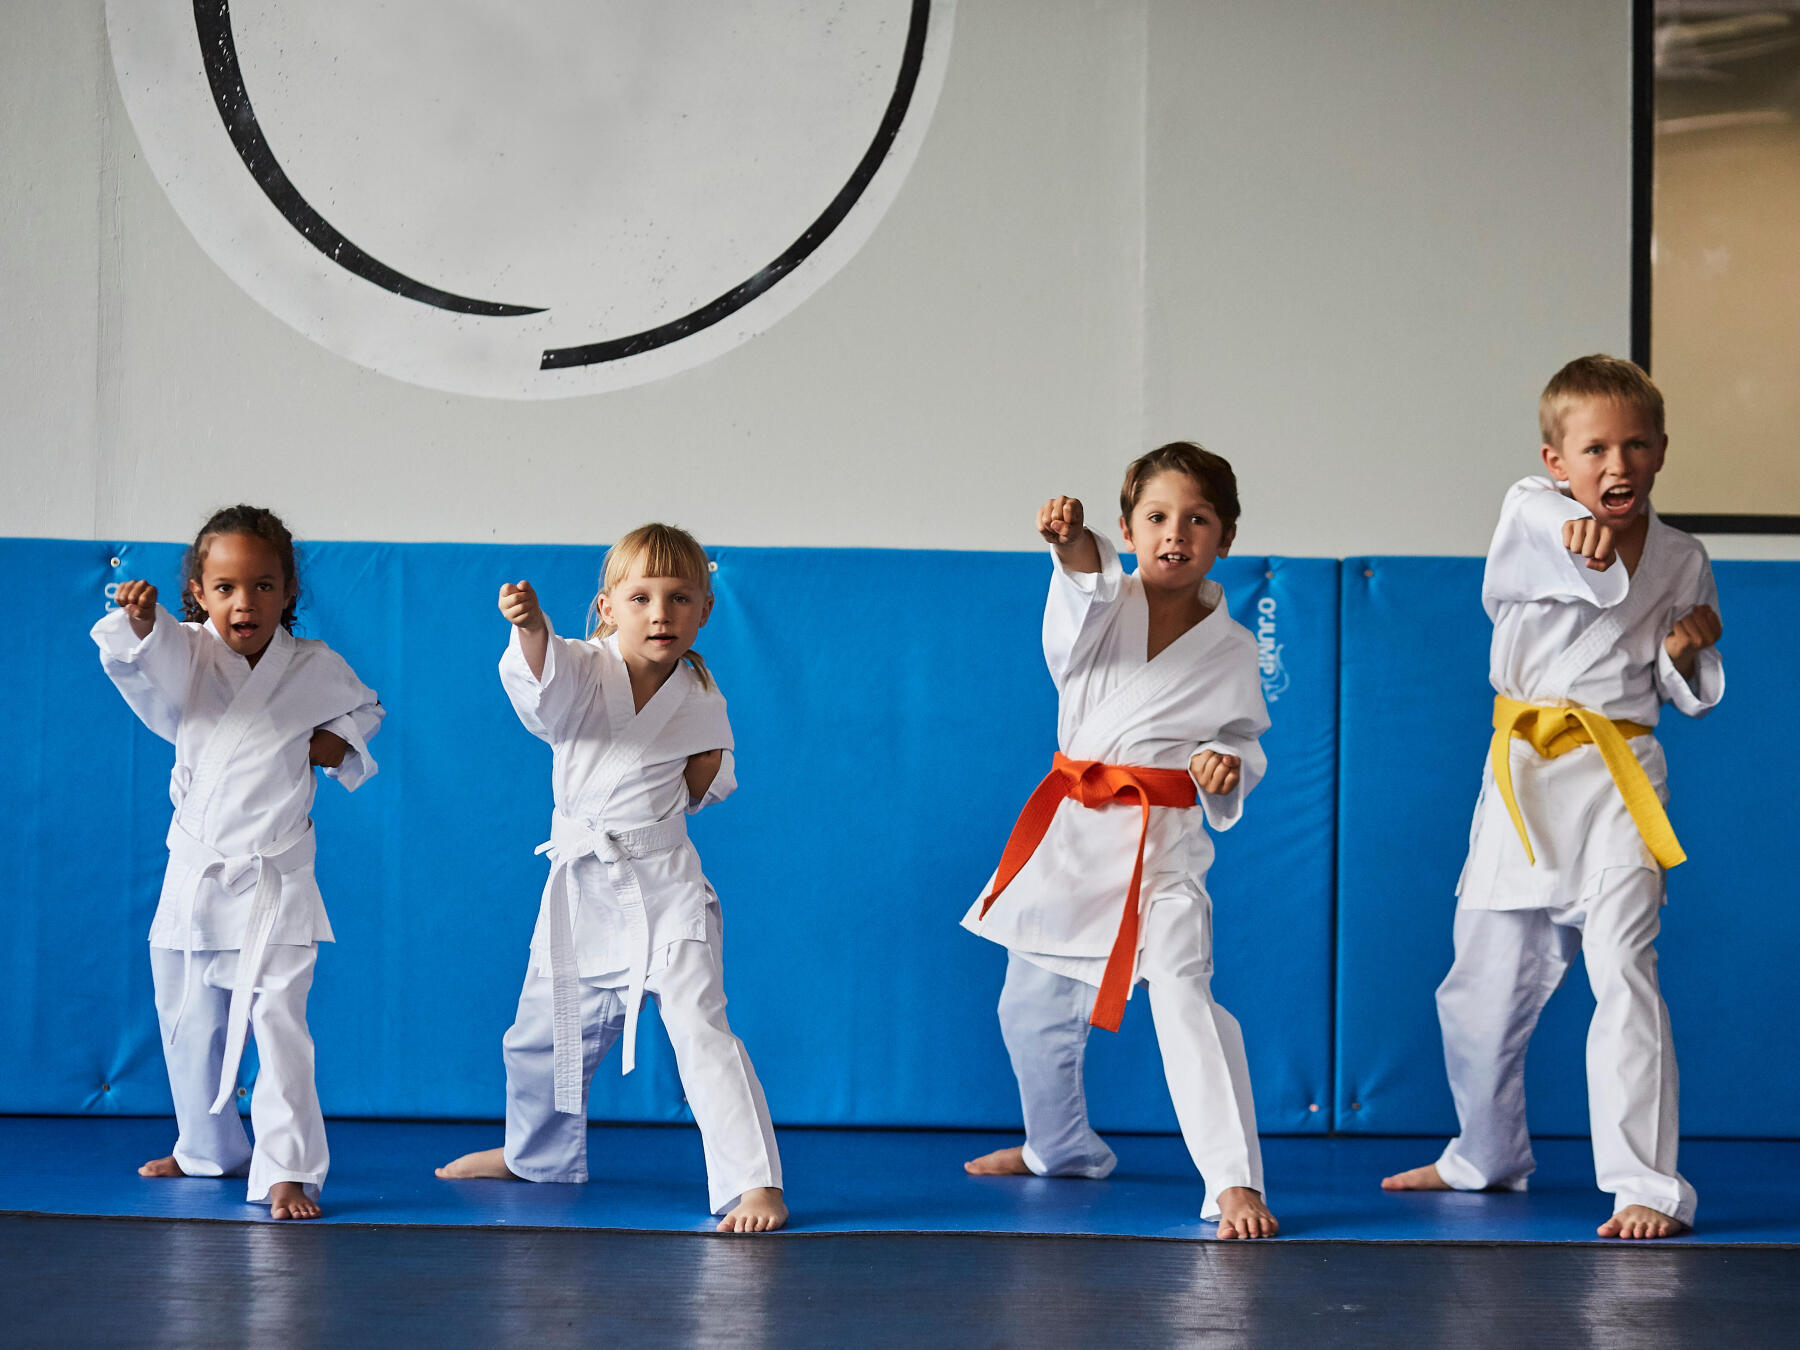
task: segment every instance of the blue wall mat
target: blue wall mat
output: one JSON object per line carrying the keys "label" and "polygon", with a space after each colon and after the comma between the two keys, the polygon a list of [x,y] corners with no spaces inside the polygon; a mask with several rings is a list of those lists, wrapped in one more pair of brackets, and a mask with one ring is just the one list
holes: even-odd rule
{"label": "blue wall mat", "polygon": [[[1018,1105],[994,1018],[1003,954],[956,927],[1053,749],[1053,700],[1037,637],[1048,564],[1040,555],[726,549],[718,554],[718,606],[701,643],[731,703],[742,790],[695,821],[695,838],[725,906],[733,1023],[754,1055],[779,1122],[1017,1128]],[[383,772],[354,796],[325,781],[318,792],[319,872],[339,942],[322,953],[311,1016],[327,1113],[387,1117],[495,1117],[503,1104],[499,1038],[510,1019],[546,866],[531,851],[547,832],[549,751],[517,725],[493,671],[507,633],[493,606],[500,582],[529,576],[565,632],[579,629],[601,555],[597,548],[320,543],[304,552],[302,634],[327,638],[382,695],[391,717],[372,747]],[[170,748],[139,727],[101,674],[85,629],[102,610],[107,583],[142,574],[173,591],[180,547],[0,540],[0,583],[38,596],[50,621],[12,630],[0,688],[20,715],[21,766],[0,829],[15,864],[0,1025],[19,1071],[0,1081],[0,1112],[167,1111],[143,946],[162,863]],[[1244,1022],[1265,1129],[1324,1129],[1329,1060],[1331,801],[1335,725],[1336,563],[1230,559],[1219,567],[1239,619],[1269,627],[1273,767],[1243,826],[1222,839],[1215,873],[1220,997]],[[1109,1129],[1173,1128],[1145,1010],[1135,1006],[1122,1037],[1097,1037],[1090,1077],[1096,1122]],[[603,1064],[591,1104],[597,1119],[668,1120],[685,1116],[673,1063],[652,1015],[633,1076]]]}
{"label": "blue wall mat", "polygon": [[1726,630],[1720,644],[1726,668],[1727,693],[1719,708],[1702,720],[1667,716],[1659,729],[1670,765],[1670,817],[1690,859],[1669,874],[1659,970],[1674,1027],[1681,1071],[1683,1132],[1694,1136],[1795,1137],[1800,1134],[1800,1026],[1785,1012],[1793,1003],[1795,953],[1800,953],[1800,898],[1790,846],[1800,837],[1800,790],[1792,750],[1800,741],[1800,701],[1796,700],[1796,671],[1800,671],[1800,563],[1719,562],[1714,565]]}
{"label": "blue wall mat", "polygon": [[87,542],[0,540],[0,576],[16,596],[31,597],[19,620],[0,635],[0,703],[8,712],[12,743],[0,840],[8,871],[4,939],[0,944],[0,1005],[7,1072],[0,1076],[0,1110],[162,1112],[170,1106],[155,1023],[144,940],[166,856],[161,840],[168,816],[166,745],[133,730],[135,720],[104,680],[87,629],[104,612],[108,585],[133,571],[173,576],[179,548],[141,545],[120,552],[121,569],[113,568],[114,546]]}
{"label": "blue wall mat", "polygon": [[[1491,691],[1485,680],[1490,626],[1480,606],[1480,559],[1371,558],[1344,563],[1338,913],[1337,1129],[1355,1132],[1449,1134],[1456,1126],[1443,1071],[1433,992],[1450,964],[1454,895],[1487,744]],[[1691,1135],[1794,1137],[1800,1116],[1800,1035],[1788,1021],[1764,1022],[1761,1011],[1785,1004],[1790,975],[1769,953],[1794,951],[1800,934],[1790,870],[1777,845],[1795,832],[1795,802],[1784,750],[1800,732],[1792,686],[1800,645],[1790,617],[1800,609],[1800,564],[1723,562],[1716,567],[1726,618],[1727,700],[1699,724],[1671,712],[1661,724],[1671,768],[1671,816],[1691,860],[1672,873],[1660,951],[1662,982],[1674,1022],[1683,1080],[1683,1131]],[[1587,1133],[1583,1039],[1593,1003],[1579,963],[1545,1012],[1527,1061],[1527,1091],[1533,1130],[1547,1134]]]}

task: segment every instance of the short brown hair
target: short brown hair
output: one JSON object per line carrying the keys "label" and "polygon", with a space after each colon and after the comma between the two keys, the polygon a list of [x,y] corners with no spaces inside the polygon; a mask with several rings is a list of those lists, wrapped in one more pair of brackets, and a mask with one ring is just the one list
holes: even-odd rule
{"label": "short brown hair", "polygon": [[1228,532],[1234,529],[1241,513],[1234,471],[1228,461],[1193,442],[1178,441],[1166,444],[1134,460],[1127,468],[1120,496],[1121,514],[1129,521],[1147,483],[1160,473],[1174,471],[1187,475],[1200,486],[1207,500],[1219,515],[1222,527]]}
{"label": "short brown hair", "polygon": [[1659,435],[1664,433],[1664,398],[1645,371],[1632,362],[1604,354],[1594,354],[1572,360],[1554,375],[1542,393],[1539,406],[1540,430],[1544,444],[1560,449],[1563,419],[1569,408],[1577,402],[1598,400],[1635,406],[1650,416]]}

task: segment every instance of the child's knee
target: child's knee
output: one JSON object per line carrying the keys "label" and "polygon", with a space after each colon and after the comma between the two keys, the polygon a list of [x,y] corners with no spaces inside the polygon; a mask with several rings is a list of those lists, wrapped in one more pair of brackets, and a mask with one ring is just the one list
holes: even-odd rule
{"label": "child's knee", "polygon": [[729,1026],[725,1000],[722,995],[716,998],[659,1000],[658,1010],[666,1032],[675,1046],[690,1045],[710,1049],[727,1048],[741,1044]]}
{"label": "child's knee", "polygon": [[1591,943],[1583,953],[1591,987],[1597,999],[1603,999],[1610,995],[1632,992],[1660,997],[1657,976],[1657,954],[1651,944],[1634,942],[1617,944]]}
{"label": "child's knee", "polygon": [[1014,1053],[1034,1051],[1054,1041],[1069,1039],[1069,1029],[1080,1025],[1080,1019],[1072,1015],[1068,1009],[1052,1006],[1039,999],[1010,995],[1011,985],[1003,994],[998,1009],[998,1018],[1003,1039],[1009,1050]]}

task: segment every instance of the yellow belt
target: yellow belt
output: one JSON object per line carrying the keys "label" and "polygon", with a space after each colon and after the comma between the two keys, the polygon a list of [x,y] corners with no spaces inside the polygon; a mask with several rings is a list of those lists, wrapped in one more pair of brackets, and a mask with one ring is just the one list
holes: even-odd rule
{"label": "yellow belt", "polygon": [[1629,721],[1614,721],[1586,708],[1535,705],[1496,695],[1490,756],[1495,782],[1532,865],[1536,861],[1513,789],[1508,742],[1514,736],[1524,739],[1545,758],[1554,758],[1589,743],[1596,746],[1637,828],[1655,860],[1665,869],[1674,867],[1687,858],[1643,768],[1625,741],[1649,733],[1652,728]]}

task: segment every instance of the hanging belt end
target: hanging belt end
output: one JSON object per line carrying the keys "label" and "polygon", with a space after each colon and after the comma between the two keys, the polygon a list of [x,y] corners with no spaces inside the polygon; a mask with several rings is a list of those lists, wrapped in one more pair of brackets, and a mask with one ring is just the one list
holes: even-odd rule
{"label": "hanging belt end", "polygon": [[1125,999],[1108,990],[1103,989],[1097,999],[1089,1021],[1091,1026],[1115,1033],[1119,1032],[1125,1007]]}
{"label": "hanging belt end", "polygon": [[1122,1009],[1112,1010],[1103,1010],[1097,1005],[1090,1019],[1090,1025],[1096,1028],[1115,1033],[1119,1032],[1122,1021]]}

